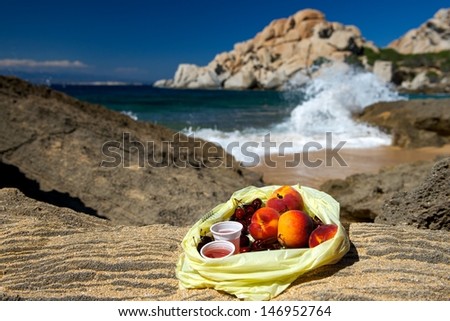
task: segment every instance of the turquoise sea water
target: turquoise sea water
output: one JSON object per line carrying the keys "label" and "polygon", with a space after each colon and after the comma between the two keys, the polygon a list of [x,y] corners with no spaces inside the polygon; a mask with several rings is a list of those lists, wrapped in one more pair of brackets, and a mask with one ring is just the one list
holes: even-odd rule
{"label": "turquoise sea water", "polygon": [[[433,98],[450,98],[450,95],[401,95],[370,73],[347,69],[343,70],[332,70],[323,72],[322,76],[301,87],[291,86],[291,90],[282,92],[272,91],[181,90],[163,89],[146,86],[52,86],[56,89],[82,100],[103,105],[109,108],[126,114],[135,119],[156,123],[179,131],[215,142],[226,148],[232,143],[257,142],[251,151],[261,154],[267,152],[261,145],[267,135],[278,146],[284,142],[292,143],[291,152],[301,151],[303,146],[312,140],[325,148],[326,133],[332,133],[333,142],[345,141],[347,147],[370,147],[390,144],[390,136],[370,126],[355,122],[352,117],[353,113],[360,111],[365,107],[379,101],[392,101],[404,99]],[[236,149],[232,152],[237,158],[245,161],[245,155],[240,154],[240,150]]]}
{"label": "turquoise sea water", "polygon": [[[273,91],[236,91],[214,90],[181,90],[156,88],[151,86],[125,86],[63,85],[54,85],[53,88],[81,100],[103,105],[113,110],[127,113],[131,116],[143,121],[153,122],[177,130],[182,130],[190,127],[195,128],[213,128],[224,131],[235,130],[242,130],[250,126],[257,128],[266,128],[271,125],[279,123],[290,116],[292,110],[303,101],[304,95],[300,93],[294,97],[292,93]],[[407,99],[432,99],[450,98],[450,94],[410,94],[412,95],[400,95]]]}
{"label": "turquoise sea water", "polygon": [[60,86],[56,85],[52,88],[66,93],[81,100],[103,105],[114,110],[127,113],[142,121],[147,121],[159,124],[177,130],[182,130],[186,128],[214,128],[225,131],[234,130],[241,130],[249,126],[262,128],[281,121],[288,116],[293,107],[291,103],[285,98],[283,93],[272,91],[235,91],[213,90],[185,90],[163,89],[150,86],[82,86],[74,85]]}

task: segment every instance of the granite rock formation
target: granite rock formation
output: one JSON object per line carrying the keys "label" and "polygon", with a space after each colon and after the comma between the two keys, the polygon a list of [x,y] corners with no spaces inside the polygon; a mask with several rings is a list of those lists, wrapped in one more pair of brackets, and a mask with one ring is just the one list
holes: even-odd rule
{"label": "granite rock formation", "polygon": [[266,89],[275,89],[280,88],[296,74],[303,74],[305,81],[311,76],[311,66],[328,60],[333,61],[342,61],[351,54],[360,54],[365,46],[378,50],[372,43],[365,41],[357,27],[353,26],[346,26],[340,23],[327,21],[323,13],[312,9],[306,9],[298,12],[290,17],[274,20],[252,39],[235,44],[233,51],[220,53],[206,66],[198,66],[190,64],[180,64],[173,79],[157,81],[154,85],[162,87],[185,88],[210,88],[243,89],[261,88]]}
{"label": "granite rock formation", "polygon": [[413,54],[434,52],[438,52],[446,50],[450,50],[450,8],[442,8],[434,16],[416,29],[409,30],[406,34],[390,43],[388,46],[403,54]]}

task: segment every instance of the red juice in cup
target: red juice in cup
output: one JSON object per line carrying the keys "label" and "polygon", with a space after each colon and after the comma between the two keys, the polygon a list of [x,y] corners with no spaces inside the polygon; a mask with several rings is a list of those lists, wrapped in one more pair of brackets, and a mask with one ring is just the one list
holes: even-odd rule
{"label": "red juice in cup", "polygon": [[241,223],[233,221],[226,221],[224,222],[219,222],[212,225],[210,229],[212,233],[215,240],[225,240],[231,242],[235,247],[235,254],[240,252],[240,237],[243,226]]}

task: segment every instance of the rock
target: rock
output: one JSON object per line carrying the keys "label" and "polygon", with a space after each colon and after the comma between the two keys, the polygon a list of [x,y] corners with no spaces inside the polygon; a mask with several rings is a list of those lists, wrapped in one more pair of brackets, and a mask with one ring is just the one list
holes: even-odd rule
{"label": "rock", "polygon": [[270,71],[265,71],[264,75],[259,76],[260,82],[264,88],[269,89],[274,89],[278,88],[284,84],[285,84],[287,78],[285,74],[282,72],[278,71],[274,72]]}
{"label": "rock", "polygon": [[[252,51],[254,47],[254,46],[253,42],[249,41],[244,41],[246,42],[236,43],[234,46],[234,52],[239,55],[242,56],[243,56]],[[225,54],[227,54],[226,52]]]}
{"label": "rock", "polygon": [[393,67],[392,62],[388,61],[384,61],[377,60],[374,64],[373,69],[373,73],[376,75],[385,82],[388,83],[392,81],[393,75]]}
{"label": "rock", "polygon": [[248,185],[260,184],[259,176],[238,166],[234,159],[221,148],[193,137],[186,137],[166,128],[149,123],[135,121],[127,116],[100,106],[84,103],[45,87],[37,87],[15,78],[0,77],[0,178],[0,187],[11,186],[29,190],[31,194],[35,194],[65,205],[106,218],[112,222],[127,225],[143,225],[155,223],[163,223],[179,225],[190,225],[215,205],[228,199],[234,191]]}
{"label": "rock", "polygon": [[429,80],[427,76],[427,72],[424,71],[417,74],[409,85],[410,86],[403,86],[410,90],[416,90],[421,88],[428,87],[430,84]]}
{"label": "rock", "polygon": [[279,67],[277,71],[282,74],[289,78],[290,78],[298,72],[302,70],[305,66],[307,62],[305,61],[305,57],[300,55],[296,55],[287,60]]}
{"label": "rock", "polygon": [[407,224],[418,228],[431,229],[436,229],[450,231],[450,158],[446,158],[436,163],[433,167],[431,172],[421,184],[412,190],[398,192],[388,201],[384,204],[383,211],[376,217],[375,222],[389,224]]}
{"label": "rock", "polygon": [[171,79],[162,79],[154,82],[153,85],[155,87],[163,88],[170,87],[173,85],[173,80]]}
{"label": "rock", "polygon": [[180,64],[177,69],[173,82],[174,82],[174,86],[178,86],[181,87],[186,86],[190,83],[189,82],[193,81],[197,78],[198,74],[198,66],[191,64]]}
{"label": "rock", "polygon": [[420,99],[408,101],[382,102],[366,107],[358,117],[359,120],[378,126],[386,130],[393,135],[393,145],[402,147],[411,148],[430,146],[441,146],[450,142],[450,99],[441,99],[435,100],[429,99],[421,100]]}
{"label": "rock", "polygon": [[410,164],[404,164],[393,167],[383,168],[378,174],[368,174],[364,173],[351,175],[345,179],[334,179],[326,182],[320,186],[321,190],[331,195],[340,203],[341,213],[341,220],[346,223],[353,222],[375,222],[379,216],[383,215],[383,205],[399,191],[410,191],[424,180],[433,166],[433,162],[418,162]]}
{"label": "rock", "polygon": [[338,51],[347,51],[350,49],[354,42],[354,35],[355,33],[349,30],[343,30],[338,32],[334,32],[328,40],[328,43],[332,46]]}
{"label": "rock", "polygon": [[[189,228],[158,224],[145,226],[116,226],[99,219],[30,199],[14,189],[0,189],[0,205],[8,208],[0,213],[0,298],[20,300],[147,300],[155,301],[212,300],[238,300],[234,297],[211,289],[188,290],[180,288],[175,275],[175,267],[181,250],[180,243]],[[322,267],[300,277],[275,300],[305,300],[309,301],[362,300],[449,300],[450,286],[446,281],[450,272],[448,239],[449,235],[447,231],[421,230],[406,226],[388,226],[381,224],[354,223],[349,226],[349,236],[353,247],[337,264]]]}
{"label": "rock", "polygon": [[[360,54],[366,42],[362,37],[360,31],[355,26],[345,26],[339,23],[326,22],[323,12],[311,9],[304,9],[290,17],[274,20],[253,38],[242,42],[236,43],[232,51],[217,55],[207,66],[209,77],[205,72],[205,67],[182,64],[178,67],[173,82],[159,82],[175,88],[215,88],[215,86],[221,86],[226,89],[249,89],[253,88],[268,89],[281,89],[298,71],[306,71],[313,64],[316,59],[326,57],[331,60],[342,61],[350,54]],[[272,81],[268,81],[267,76],[277,75]],[[206,78],[200,81],[196,79],[202,76]]]}
{"label": "rock", "polygon": [[256,78],[253,72],[247,69],[242,69],[233,75],[225,81],[224,86],[225,89],[250,89],[254,87],[256,82]]}
{"label": "rock", "polygon": [[409,30],[405,35],[389,44],[388,47],[394,49],[403,54],[412,54],[434,52],[438,52],[446,50],[450,50],[450,8],[441,9],[435,14],[433,18],[429,20],[416,29]]}
{"label": "rock", "polygon": [[296,25],[304,21],[311,20],[323,20],[325,19],[325,15],[321,12],[317,10],[313,9],[305,9],[298,12],[292,16],[293,20],[295,21]]}
{"label": "rock", "polygon": [[208,70],[207,68],[203,68],[203,69],[199,71],[198,76],[195,80],[188,83],[187,88],[195,89],[200,88],[211,89],[220,87],[221,81],[214,71]]}
{"label": "rock", "polygon": [[272,58],[271,54],[267,48],[263,47],[256,52],[258,59],[258,60],[264,67],[268,67],[271,63],[272,62]]}

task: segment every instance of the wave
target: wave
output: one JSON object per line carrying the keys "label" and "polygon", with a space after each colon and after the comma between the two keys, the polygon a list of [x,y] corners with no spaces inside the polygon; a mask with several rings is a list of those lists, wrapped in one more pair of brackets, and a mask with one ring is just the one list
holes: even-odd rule
{"label": "wave", "polygon": [[136,121],[138,120],[138,116],[135,112],[129,111],[124,111],[126,110],[120,112],[120,113],[125,115]]}
{"label": "wave", "polygon": [[371,73],[363,70],[354,69],[345,64],[334,64],[319,71],[320,74],[305,85],[297,86],[294,81],[289,84],[290,90],[284,94],[289,101],[297,100],[296,106],[291,112],[289,117],[283,121],[270,127],[261,129],[249,128],[242,131],[227,132],[214,129],[200,129],[194,130],[190,128],[183,130],[187,134],[192,134],[218,144],[233,154],[236,158],[244,163],[250,163],[254,161],[254,154],[261,155],[272,153],[280,153],[280,146],[283,153],[303,152],[306,147],[313,146],[317,149],[330,148],[343,141],[345,147],[360,148],[384,145],[390,145],[391,137],[378,129],[365,124],[356,122],[353,118],[353,114],[361,111],[367,106],[382,101],[394,101],[404,99],[387,84]]}

